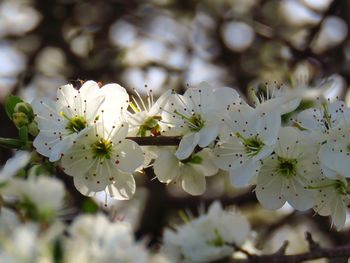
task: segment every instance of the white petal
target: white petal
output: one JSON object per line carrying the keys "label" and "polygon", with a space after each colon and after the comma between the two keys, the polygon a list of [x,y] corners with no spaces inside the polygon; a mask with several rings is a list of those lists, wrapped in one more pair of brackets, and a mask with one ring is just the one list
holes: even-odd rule
{"label": "white petal", "polygon": [[57,112],[59,112],[63,111],[67,114],[70,115],[74,115],[73,112],[78,114],[79,116],[83,113],[74,111],[76,110],[78,111],[81,107],[80,100],[78,103],[78,90],[77,90],[70,84],[67,85],[61,86],[57,91],[57,95],[56,108]]}
{"label": "white petal", "polygon": [[188,158],[191,154],[198,143],[200,139],[200,137],[199,133],[192,133],[185,135],[181,140],[178,148],[175,154],[176,155],[178,159],[182,160]]}
{"label": "white petal", "polygon": [[182,187],[186,192],[192,195],[200,195],[204,193],[206,188],[206,182],[205,178],[203,174],[199,173],[193,169],[188,165],[185,165],[181,171]]}
{"label": "white petal", "polygon": [[99,96],[100,89],[99,85],[95,81],[89,80],[85,82],[84,82],[82,86],[80,87],[79,91],[81,94],[81,96],[89,100],[89,102],[92,102],[93,98]]}
{"label": "white petal", "polygon": [[302,211],[304,211],[314,206],[315,202],[315,200],[314,191],[310,191],[309,189],[304,189],[304,186],[302,185],[297,181],[293,179],[292,178],[290,183],[285,185],[283,192],[284,195],[289,204],[296,209]]}
{"label": "white petal", "polygon": [[195,154],[202,158],[202,163],[198,165],[193,165],[198,167],[197,169],[201,170],[204,176],[210,176],[214,175],[218,172],[218,168],[214,162],[213,159],[214,159],[214,155],[211,149],[207,148],[206,148],[201,151]]}
{"label": "white petal", "polygon": [[89,185],[89,184],[83,174],[80,174],[73,177],[74,181],[74,185],[78,191],[82,194],[86,196],[94,196],[96,193],[96,191],[92,190]]}
{"label": "white petal", "polygon": [[212,142],[215,140],[218,135],[220,129],[220,125],[217,123],[213,123],[209,124],[205,124],[203,128],[198,132],[200,137],[198,144],[202,148],[207,146]]}
{"label": "white petal", "polygon": [[[335,171],[339,173],[343,176],[347,178],[350,177],[350,156],[346,154],[348,153],[345,145],[339,145],[333,144],[330,142],[325,143],[327,144],[322,145],[318,154],[319,157],[322,164],[328,168]],[[342,152],[339,151],[341,150]]]}
{"label": "white petal", "polygon": [[332,224],[334,224],[335,225],[337,230],[339,231],[340,230],[344,227],[346,220],[346,207],[344,203],[341,198],[336,198],[331,201],[331,208],[332,214],[331,212],[332,218]]}
{"label": "white petal", "polygon": [[282,194],[282,189],[283,183],[281,179],[276,174],[272,176],[271,174],[264,172],[260,172],[257,179],[257,185],[255,190],[258,201],[266,208],[271,209],[277,209],[281,207],[282,207],[286,200],[285,199]]}
{"label": "white petal", "polygon": [[153,166],[154,172],[160,182],[165,183],[169,183],[174,180],[179,176],[179,162],[174,153],[168,150],[163,150],[158,154],[158,158],[155,161]]}
{"label": "white petal", "polygon": [[126,110],[128,106],[129,95],[128,94],[124,88],[118,84],[114,83],[109,84],[105,85],[99,90],[106,96],[106,99],[107,107],[111,107],[115,109],[117,112],[122,106],[124,110]]}
{"label": "white petal", "polygon": [[47,136],[43,133],[39,133],[36,137],[33,142],[33,145],[38,153],[44,156],[49,157],[51,153],[52,148],[52,144],[50,143],[52,139],[52,137],[49,137]]}
{"label": "white petal", "polygon": [[297,119],[298,124],[305,129],[307,129],[313,131],[323,130],[323,125],[321,121],[323,117],[323,114],[321,110],[320,109],[310,108],[311,109],[307,109],[298,114]]}
{"label": "white petal", "polygon": [[70,148],[72,147],[73,143],[79,136],[80,135],[75,133],[65,137],[60,141],[53,146],[51,151],[49,160],[52,162],[54,162],[60,159],[61,157],[62,156],[67,153]]}
{"label": "white petal", "polygon": [[214,94],[216,98],[216,99],[220,104],[217,106],[221,107],[217,110],[221,112],[225,110],[229,106],[234,106],[238,105],[243,102],[242,101],[241,98],[239,94],[235,89],[227,87],[223,87],[225,88],[218,88],[214,89]]}
{"label": "white petal", "polygon": [[119,172],[117,176],[116,174],[115,181],[115,183],[111,185],[108,185],[105,190],[110,196],[119,200],[127,200],[132,198],[135,192],[136,188],[136,184],[134,178],[132,174],[124,173]]}
{"label": "white petal", "polygon": [[166,104],[167,104],[170,97],[172,93],[172,90],[167,90],[169,91],[164,92],[153,105],[149,111],[149,115],[152,116],[158,115],[162,110]]}
{"label": "white petal", "polygon": [[241,141],[236,137],[235,136],[231,137],[226,141],[221,143],[217,144],[214,149],[214,161],[217,166],[222,169],[226,171],[227,171],[241,167],[249,158],[246,155],[245,148]]}
{"label": "white petal", "polygon": [[133,172],[139,167],[142,165],[144,159],[144,155],[142,150],[139,145],[135,142],[127,139],[116,145],[113,145],[113,152],[112,157],[115,164],[117,168],[124,172],[128,173],[132,173]]}
{"label": "white petal", "polygon": [[300,147],[296,147],[297,142],[300,142],[302,138],[301,137],[301,132],[297,129],[293,127],[282,127],[279,132],[278,137],[278,141],[275,150],[276,154],[281,157],[286,158],[296,158],[301,155],[300,149],[301,151]]}
{"label": "white petal", "polygon": [[272,145],[275,144],[281,125],[281,118],[278,112],[271,112],[260,116],[257,121],[259,121],[259,124],[257,132],[259,133],[259,137],[262,138],[263,142],[268,145]]}
{"label": "white petal", "polygon": [[236,169],[231,169],[230,172],[230,178],[231,184],[237,187],[244,187],[249,186],[250,182],[260,169],[261,165],[260,161],[255,161],[257,162],[249,162],[247,163],[243,166]]}

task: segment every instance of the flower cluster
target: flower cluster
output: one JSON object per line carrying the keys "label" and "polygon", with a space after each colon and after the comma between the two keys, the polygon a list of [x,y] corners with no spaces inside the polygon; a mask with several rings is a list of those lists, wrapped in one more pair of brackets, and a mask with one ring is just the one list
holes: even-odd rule
{"label": "flower cluster", "polygon": [[[145,244],[135,241],[132,228],[129,223],[118,221],[110,221],[104,214],[88,215],[82,215],[77,217],[74,221],[71,226],[65,225],[62,222],[56,221],[52,224],[44,227],[37,223],[32,222],[20,223],[16,216],[8,210],[4,210],[1,214],[0,219],[0,262],[43,262],[47,263],[62,262],[66,263],[75,262],[110,263],[110,262],[121,263],[127,262],[132,263],[140,262],[143,263],[171,263],[165,255],[158,253],[152,254],[146,248]],[[69,235],[65,235],[66,231]]]}
{"label": "flower cluster", "polygon": [[[321,215],[331,215],[333,224],[340,230],[345,224],[346,208],[349,203],[350,151],[350,109],[341,101],[334,102],[318,100],[319,107],[306,109],[285,125],[282,121],[282,117],[293,112],[299,105],[301,92],[277,86],[272,89],[266,86],[262,89],[253,90],[249,93],[253,98],[254,106],[249,105],[236,90],[229,88],[214,88],[205,83],[200,84],[198,88],[188,88],[182,96],[174,91],[167,91],[155,103],[151,90],[148,95],[147,106],[138,94],[130,100],[127,91],[117,84],[109,84],[101,87],[93,81],[86,81],[78,91],[71,84],[59,88],[56,101],[43,100],[37,99],[32,102],[36,121],[40,131],[33,142],[38,153],[48,157],[50,161],[59,161],[64,171],[73,177],[75,186],[82,194],[90,196],[103,190],[109,195],[118,199],[130,199],[135,192],[135,181],[131,173],[151,164],[159,181],[167,184],[178,181],[183,189],[191,195],[202,195],[206,189],[206,176],[215,176],[220,169],[228,173],[233,186],[238,187],[254,186],[257,198],[264,207],[277,210],[287,202],[296,209],[302,211],[312,208]],[[157,146],[157,138],[166,136],[180,139],[178,146]],[[154,146],[140,146],[135,142],[137,137],[151,137],[155,139]]]}
{"label": "flower cluster", "polygon": [[222,259],[231,257],[235,247],[241,247],[250,235],[250,225],[246,218],[234,211],[225,211],[219,202],[213,202],[209,208],[208,213],[192,220],[186,218],[186,224],[175,226],[175,230],[169,229],[165,229],[164,234],[164,244],[163,249],[170,258],[175,262],[186,262],[190,263],[211,262]]}
{"label": "flower cluster", "polygon": [[33,107],[40,132],[36,137],[33,144],[37,151],[44,156],[49,157],[50,161],[57,161],[61,158],[61,163],[65,172],[73,177],[75,186],[82,194],[90,196],[100,191],[105,191],[111,196],[121,199],[128,199],[135,193],[135,183],[132,173],[143,163],[143,153],[140,147],[133,141],[126,139],[129,124],[122,119],[129,104],[129,97],[124,88],[116,84],[110,84],[100,87],[96,82],[88,81],[78,90],[71,85],[66,85],[58,89],[56,101],[45,99],[37,99],[32,102]]}

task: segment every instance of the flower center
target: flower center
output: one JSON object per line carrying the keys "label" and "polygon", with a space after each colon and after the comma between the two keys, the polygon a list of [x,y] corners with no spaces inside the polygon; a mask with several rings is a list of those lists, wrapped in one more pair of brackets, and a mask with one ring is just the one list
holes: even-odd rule
{"label": "flower center", "polygon": [[91,145],[91,146],[93,153],[93,157],[96,158],[103,158],[110,159],[111,157],[112,147],[112,143],[102,138],[100,139]]}
{"label": "flower center", "polygon": [[67,125],[66,124],[66,129],[70,131],[72,133],[79,133],[79,132],[87,127],[87,123],[86,119],[82,116],[76,116],[72,118],[68,117],[64,112],[60,112],[61,116],[62,116],[69,121]]}
{"label": "flower center", "polygon": [[297,159],[290,159],[279,157],[278,156],[278,160],[277,173],[278,173],[287,177],[291,177],[296,175],[297,173],[297,163],[298,163]]}
{"label": "flower center", "polygon": [[160,126],[158,122],[161,118],[160,116],[155,116],[151,117],[148,117],[145,121],[140,127],[137,133],[139,136],[143,137],[147,136],[147,132],[149,132],[154,136],[160,135],[160,130],[161,130]]}
{"label": "flower center", "polygon": [[205,121],[203,120],[199,114],[193,113],[191,117],[189,117],[181,113],[176,110],[175,109],[174,113],[182,118],[187,124],[191,131],[197,132],[201,130],[204,126],[205,125]]}
{"label": "flower center", "polygon": [[193,126],[190,125],[190,129],[193,131],[198,131],[202,129],[205,123],[201,118],[201,116],[196,114],[195,114],[190,118],[190,122]]}
{"label": "flower center", "polygon": [[216,247],[221,247],[225,245],[225,241],[224,240],[220,234],[217,228],[215,228],[214,231],[215,237],[214,239],[207,242],[208,244],[213,246]]}
{"label": "flower center", "polygon": [[265,145],[259,137],[257,136],[252,137],[248,138],[243,137],[240,133],[236,133],[236,136],[240,139],[241,139],[245,148],[245,150],[246,154],[250,157],[256,156],[261,150],[264,146]]}

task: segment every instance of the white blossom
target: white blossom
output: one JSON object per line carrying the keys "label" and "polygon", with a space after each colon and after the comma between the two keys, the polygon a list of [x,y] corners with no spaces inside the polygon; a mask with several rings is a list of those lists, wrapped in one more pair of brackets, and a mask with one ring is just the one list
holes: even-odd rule
{"label": "white blossom", "polygon": [[332,225],[334,225],[338,231],[344,227],[346,220],[347,207],[350,203],[350,194],[348,182],[340,177],[339,176],[338,180],[331,180],[327,178],[321,178],[312,183],[309,189],[315,189],[317,192],[316,203],[314,207],[315,212],[323,216],[331,216],[332,220]]}
{"label": "white blossom", "polygon": [[58,211],[62,208],[65,191],[63,184],[60,180],[53,178],[45,176],[30,176],[27,180],[23,179],[15,178],[11,179],[5,187],[2,193],[7,197],[14,197],[16,202],[21,203],[23,207],[29,209],[25,212],[30,214],[28,216],[37,217],[36,219],[43,219],[48,220],[52,219],[56,216]]}
{"label": "white blossom", "polygon": [[164,245],[163,250],[174,262],[191,263],[209,262],[225,258],[230,257],[234,251],[234,246],[241,246],[247,239],[250,233],[250,226],[245,217],[234,211],[225,211],[219,202],[214,202],[210,207],[208,213],[190,221],[183,225],[179,225],[175,226],[175,230],[165,228],[163,240]]}
{"label": "white blossom", "polygon": [[327,141],[321,145],[318,155],[321,163],[321,166],[324,171],[325,176],[334,179],[339,175],[346,178],[350,178],[350,124],[345,118],[342,123],[335,128],[329,131],[329,135],[326,137]]}
{"label": "white blossom", "polygon": [[272,85],[268,85],[268,83],[259,85],[253,88],[248,91],[251,98],[255,106],[259,111],[264,112],[278,112],[282,115],[293,111],[299,106],[301,99],[301,92],[303,91],[300,87],[293,89],[283,85],[277,84],[276,82]]}
{"label": "white blossom", "polygon": [[331,103],[327,102],[322,103],[319,108],[310,108],[305,110],[298,114],[296,122],[300,127],[309,131],[315,139],[321,142],[327,139],[328,134],[330,130],[335,129],[344,122],[344,120],[350,117],[350,111],[346,107],[344,101],[336,101]]}
{"label": "white blossom", "polygon": [[235,90],[228,88],[222,88],[214,89],[206,83],[202,83],[199,88],[191,88],[187,89],[184,95],[174,94],[170,97],[168,102],[164,109],[162,116],[164,122],[169,124],[168,132],[164,134],[183,136],[180,142],[176,155],[179,159],[185,159],[189,157],[198,144],[201,148],[206,147],[215,140],[219,133],[221,125],[220,121],[222,112],[230,103],[239,104],[241,100],[238,94]]}
{"label": "white blossom", "polygon": [[29,152],[25,151],[17,151],[13,157],[9,158],[4,166],[0,171],[0,183],[1,183],[5,182],[13,177],[22,169],[28,164],[31,158],[31,154]]}
{"label": "white blossom", "polygon": [[273,155],[263,161],[262,167],[257,178],[256,193],[258,200],[265,208],[272,209],[277,209],[283,206],[286,201],[297,210],[305,210],[312,207],[315,201],[314,192],[307,189],[311,181],[319,176],[320,172],[317,157],[317,147],[308,143],[308,138],[304,133],[293,127],[283,127],[280,131]]}
{"label": "white blossom", "polygon": [[279,129],[280,129],[281,119],[279,112],[262,112],[247,105],[238,105],[240,106],[231,107],[226,111],[227,115],[222,118],[225,125],[220,135],[220,139],[214,149],[215,161],[218,167],[230,173],[230,178],[233,185],[240,187],[248,185],[260,169],[261,161],[272,153]]}
{"label": "white blossom", "polygon": [[197,153],[193,153],[191,156],[184,160],[179,160],[175,153],[175,149],[164,149],[159,151],[157,158],[154,163],[154,172],[160,182],[166,183],[179,182],[185,191],[192,195],[200,195],[204,193],[206,189],[206,181],[205,177],[215,175],[218,171],[218,169],[212,160],[213,159],[213,155],[210,149],[206,148]]}
{"label": "white blossom", "polygon": [[128,95],[123,87],[116,84],[108,84],[100,88],[96,82],[92,81],[86,81],[78,91],[71,85],[66,85],[58,88],[56,101],[45,99],[35,99],[32,104],[40,132],[33,142],[34,146],[39,153],[50,158],[50,161],[57,161],[71,146],[76,139],[80,136],[82,131],[96,122],[108,119],[117,120],[121,117],[121,113],[127,109],[128,105]]}
{"label": "white blossom", "polygon": [[11,233],[5,236],[0,235],[0,262],[13,263],[54,263],[54,259],[52,253],[53,242],[62,231],[62,224],[58,223],[51,224],[43,233],[38,225],[33,223],[19,224],[14,228],[12,229]]}
{"label": "white blossom", "polygon": [[145,103],[139,94],[136,90],[135,91],[139,101],[132,97],[132,101],[130,102],[130,106],[134,113],[127,111],[127,121],[129,124],[129,129],[128,136],[139,136],[143,137],[148,136],[155,136],[160,135],[161,131],[165,129],[164,125],[161,121],[161,117],[162,107],[166,104],[168,99],[171,94],[170,90],[161,95],[155,103],[154,100],[152,90],[149,91],[147,95],[147,103]]}
{"label": "white blossom", "polygon": [[135,192],[136,185],[132,173],[143,163],[143,153],[140,147],[133,141],[126,139],[128,128],[128,124],[123,122],[121,123],[111,123],[106,122],[102,123],[98,123],[86,129],[83,135],[76,141],[74,141],[72,146],[62,158],[62,166],[65,172],[73,177],[76,188],[84,195],[92,196],[97,192],[104,191],[112,197],[119,199],[130,199]]}
{"label": "white blossom", "polygon": [[80,262],[103,263],[108,263],[112,262],[117,263],[147,263],[149,258],[148,253],[143,245],[135,242],[131,227],[128,223],[122,222],[110,222],[103,214],[99,214],[95,215],[84,215],[77,217],[69,229],[70,236],[65,243],[65,255],[66,263]]}

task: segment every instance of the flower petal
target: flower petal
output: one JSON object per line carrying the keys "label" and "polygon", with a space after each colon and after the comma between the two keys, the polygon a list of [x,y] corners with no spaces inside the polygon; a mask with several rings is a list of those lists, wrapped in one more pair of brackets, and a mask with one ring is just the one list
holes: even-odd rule
{"label": "flower petal", "polygon": [[181,173],[181,183],[184,190],[188,193],[192,195],[200,195],[204,193],[206,188],[206,181],[204,176],[202,173],[198,172],[194,169],[192,169],[189,165],[185,165],[182,170]]}
{"label": "flower petal", "polygon": [[275,174],[270,174],[266,172],[260,172],[257,179],[257,185],[255,190],[258,201],[262,204],[262,206],[268,209],[277,209],[283,206],[286,201],[282,194],[282,190],[283,184],[282,180]]}
{"label": "flower petal", "polygon": [[136,184],[134,178],[132,174],[119,172],[116,176],[115,179],[115,183],[107,186],[105,190],[110,196],[116,199],[121,200],[127,200],[132,198],[136,190]]}
{"label": "flower petal", "polygon": [[132,173],[133,172],[139,167],[142,165],[144,159],[144,155],[142,150],[139,145],[135,142],[127,139],[127,140],[122,141],[121,140],[119,144],[114,146],[115,148],[112,155],[113,160],[117,168],[124,172],[128,173]]}
{"label": "flower petal", "polygon": [[240,167],[236,169],[231,169],[230,172],[230,180],[232,185],[236,187],[244,187],[249,186],[250,182],[260,169],[261,165],[260,161],[259,161],[254,162],[250,161],[245,164],[245,165]]}
{"label": "flower petal", "polygon": [[188,158],[191,154],[198,143],[200,139],[200,137],[199,133],[192,133],[185,135],[181,140],[178,148],[175,154],[176,155],[178,159],[182,160]]}
{"label": "flower petal", "polygon": [[179,162],[174,153],[168,150],[163,150],[159,152],[158,156],[155,161],[153,166],[154,172],[160,182],[165,183],[170,183],[170,182],[175,180],[179,175]]}
{"label": "flower petal", "polygon": [[203,128],[198,132],[200,137],[198,144],[199,146],[203,148],[207,146],[212,142],[215,140],[218,135],[220,129],[220,125],[218,123],[214,122],[209,124],[205,124]]}

